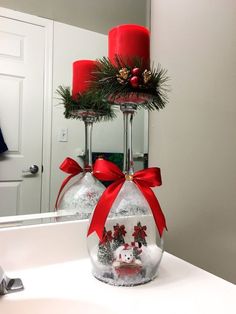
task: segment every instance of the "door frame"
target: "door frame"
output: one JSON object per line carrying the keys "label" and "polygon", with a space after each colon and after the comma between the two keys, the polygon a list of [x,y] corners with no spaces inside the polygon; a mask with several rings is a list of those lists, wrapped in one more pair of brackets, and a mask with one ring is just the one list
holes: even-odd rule
{"label": "door frame", "polygon": [[43,113],[43,117],[42,148],[43,148],[42,155],[42,161],[43,169],[41,187],[41,212],[48,212],[50,209],[50,192],[51,170],[51,147],[52,125],[52,96],[53,88],[52,84],[53,72],[53,34],[54,22],[51,20],[20,12],[0,7],[0,16],[3,17],[24,22],[31,24],[37,25],[44,28],[45,36],[45,52],[44,75],[44,96]]}

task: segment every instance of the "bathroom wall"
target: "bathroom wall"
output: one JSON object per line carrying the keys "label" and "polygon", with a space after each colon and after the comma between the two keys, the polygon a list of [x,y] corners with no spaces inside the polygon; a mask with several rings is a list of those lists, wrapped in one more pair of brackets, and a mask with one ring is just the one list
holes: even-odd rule
{"label": "bathroom wall", "polygon": [[165,110],[151,114],[150,125],[150,164],[161,166],[162,171],[163,185],[157,193],[166,215],[169,230],[166,236],[166,250],[210,272],[236,283],[236,189],[236,114],[235,97],[236,77],[236,18],[236,1],[232,0],[153,0],[151,6],[152,14],[151,18],[152,40],[152,58],[167,68],[170,79],[171,90],[169,103]]}

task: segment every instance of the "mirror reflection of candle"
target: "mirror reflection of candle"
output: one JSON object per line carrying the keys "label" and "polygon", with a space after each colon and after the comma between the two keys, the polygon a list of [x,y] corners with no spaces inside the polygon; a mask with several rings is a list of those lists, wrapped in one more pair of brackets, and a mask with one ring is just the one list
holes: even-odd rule
{"label": "mirror reflection of candle", "polygon": [[92,71],[94,71],[96,67],[96,62],[93,60],[78,60],[73,63],[73,74],[72,91],[72,95],[74,99],[78,93],[83,93],[85,92],[89,89],[90,83],[92,79]]}
{"label": "mirror reflection of candle", "polygon": [[75,183],[65,189],[64,193],[60,196],[68,182],[74,176],[74,172],[64,180],[58,194],[55,206],[55,210],[57,210],[61,213],[73,212],[80,219],[88,219],[92,213],[93,209],[105,188],[92,174],[92,134],[93,124],[100,115],[101,117],[101,112],[94,110],[93,106],[94,104],[92,98],[86,98],[86,108],[84,108],[83,97],[89,94],[91,82],[93,78],[92,72],[96,69],[96,61],[90,60],[78,60],[73,63],[72,95],[73,100],[78,107],[77,109],[71,109],[71,113],[74,118],[78,118],[84,122],[85,130],[85,153],[84,160],[83,173],[77,171],[79,168],[74,160],[66,158],[59,169],[68,173],[66,167],[64,169],[63,165],[72,164],[73,172],[75,168],[75,174],[79,174]]}

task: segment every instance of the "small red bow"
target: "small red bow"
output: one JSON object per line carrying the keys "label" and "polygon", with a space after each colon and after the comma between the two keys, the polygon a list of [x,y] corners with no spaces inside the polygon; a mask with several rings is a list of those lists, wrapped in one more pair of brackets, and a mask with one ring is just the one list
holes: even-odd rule
{"label": "small red bow", "polygon": [[134,236],[136,238],[140,236],[142,239],[146,239],[144,238],[147,237],[147,235],[145,231],[146,231],[147,227],[145,226],[134,226],[134,233],[131,235]]}
{"label": "small red bow", "polygon": [[126,250],[130,249],[131,247],[128,243],[124,243],[123,245],[123,249]]}
{"label": "small red bow", "polygon": [[125,229],[125,227],[126,226],[117,224],[112,228],[114,228],[114,232],[113,237],[116,238],[120,236],[121,234],[121,236],[125,236],[126,232],[127,233]]}
{"label": "small red bow", "polygon": [[71,158],[67,157],[62,163],[59,168],[64,172],[70,174],[67,178],[63,179],[65,180],[63,181],[59,191],[58,194],[55,205],[55,209],[59,208],[58,207],[58,203],[60,195],[62,191],[65,186],[71,179],[73,177],[78,174],[83,172],[83,170],[77,162]]}
{"label": "small red bow", "polygon": [[161,179],[160,168],[154,167],[138,171],[132,176],[125,176],[117,166],[111,162],[101,159],[97,159],[94,166],[94,170],[93,174],[100,180],[107,181],[114,181],[105,191],[100,198],[94,211],[87,235],[88,236],[95,231],[101,241],[105,224],[110,209],[126,179],[130,179],[135,183],[146,199],[152,211],[156,225],[161,236],[166,225],[165,218],[158,201],[155,195],[151,189],[151,187],[160,186],[161,184]]}

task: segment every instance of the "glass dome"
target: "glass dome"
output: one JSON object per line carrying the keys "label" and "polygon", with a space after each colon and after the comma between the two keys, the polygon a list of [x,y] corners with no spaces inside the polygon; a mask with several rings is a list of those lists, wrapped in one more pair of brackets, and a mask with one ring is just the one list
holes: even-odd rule
{"label": "glass dome", "polygon": [[[132,152],[132,124],[133,116],[137,107],[135,104],[121,104],[121,109],[124,116],[124,159],[123,172],[115,165],[109,161],[97,160],[94,166],[94,174],[100,179],[107,181],[115,181],[106,190],[100,199],[91,218],[87,240],[89,253],[93,269],[93,275],[98,279],[109,284],[121,286],[132,286],[146,283],[154,279],[157,275],[158,268],[163,254],[163,238],[156,232],[160,218],[161,231],[165,224],[165,220],[157,201],[150,204],[150,199],[156,199],[150,188],[161,184],[161,181],[159,168],[151,168],[134,173],[134,166]],[[145,180],[151,181],[150,186]],[[155,211],[159,213],[156,216]]]}
{"label": "glass dome", "polygon": [[[85,155],[82,169],[76,161],[70,158],[66,158],[60,167],[60,169],[71,175],[64,180],[64,181],[58,195],[55,207],[59,214],[76,214],[78,219],[87,219],[89,218],[105,188],[102,183],[93,176],[92,153],[92,137],[93,123],[97,121],[101,113],[87,110],[74,110],[72,114],[76,117],[80,117],[84,123],[85,131]],[[61,196],[61,192],[70,180],[75,174],[79,174],[76,176],[77,180],[65,190]]]}
{"label": "glass dome", "polygon": [[163,236],[161,239],[156,231],[156,227],[151,210],[146,200],[135,184],[131,181],[125,181],[112,207],[104,228],[103,236],[101,241],[95,232],[88,237],[88,248],[93,268],[92,272],[95,277],[102,281],[113,285],[130,286],[142,284],[151,281],[157,276],[157,272],[163,253]]}
{"label": "glass dome", "polygon": [[86,172],[79,174],[75,183],[74,183],[63,193],[58,206],[58,212],[62,214],[70,212],[71,213],[76,214],[79,219],[87,219],[89,218],[105,188],[102,183],[94,177],[91,172]]}

